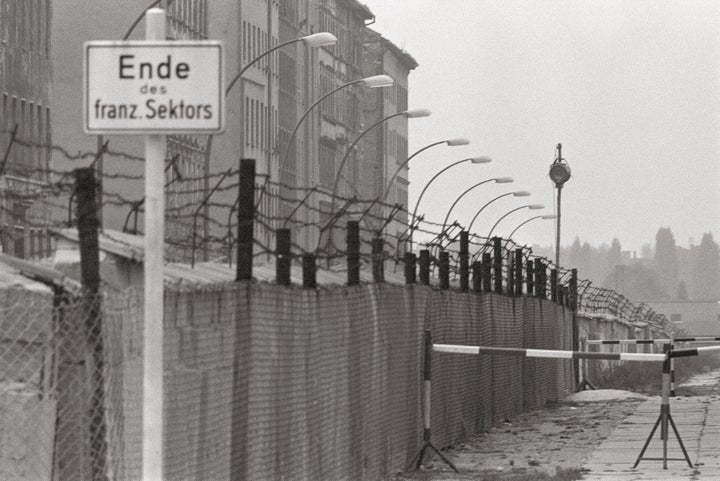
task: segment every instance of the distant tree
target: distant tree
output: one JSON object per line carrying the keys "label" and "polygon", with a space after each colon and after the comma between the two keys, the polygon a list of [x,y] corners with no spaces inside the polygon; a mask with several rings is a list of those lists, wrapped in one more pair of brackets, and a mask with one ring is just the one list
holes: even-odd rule
{"label": "distant tree", "polygon": [[634,302],[664,299],[668,298],[667,292],[664,289],[658,275],[654,270],[644,266],[639,263],[626,265],[620,265],[610,277],[614,278],[606,280],[606,284],[611,286],[618,292]]}
{"label": "distant tree", "polygon": [[701,243],[696,247],[692,247],[692,298],[700,300],[716,300],[720,298],[720,247],[714,241],[711,233],[705,233],[702,238]]}
{"label": "distant tree", "polygon": [[622,264],[622,248],[620,243],[617,238],[613,238],[611,245],[607,253],[607,259],[606,263],[607,267],[607,272],[610,273],[614,272],[616,266]]}
{"label": "distant tree", "polygon": [[582,252],[581,254],[582,246],[579,237],[576,237],[573,242],[570,248],[569,256],[569,264],[567,267],[580,269],[579,268],[582,261]]}
{"label": "distant tree", "polygon": [[659,276],[660,281],[663,287],[666,292],[673,292],[678,284],[679,270],[678,266],[677,249],[674,238],[670,228],[660,228],[656,235],[654,262],[654,267]]}
{"label": "distant tree", "polygon": [[684,280],[681,280],[678,286],[677,295],[677,299],[680,300],[687,300],[690,298],[689,297],[686,284]]}

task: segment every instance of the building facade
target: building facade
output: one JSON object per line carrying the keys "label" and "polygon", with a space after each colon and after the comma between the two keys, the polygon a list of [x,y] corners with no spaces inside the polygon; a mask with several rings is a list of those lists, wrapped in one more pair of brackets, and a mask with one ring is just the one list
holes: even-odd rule
{"label": "building facade", "polygon": [[[371,10],[356,0],[163,0],[168,7],[168,38],[222,40],[225,46],[226,130],[221,136],[168,136],[166,237],[169,245],[175,247],[177,259],[232,259],[237,223],[235,218],[238,178],[228,173],[237,170],[240,158],[255,158],[259,191],[255,237],[270,259],[275,242],[273,231],[286,224],[293,228],[293,242],[308,252],[320,245],[320,229],[339,207],[331,197],[336,187],[338,196],[363,198],[383,189],[367,187],[368,182],[384,181],[385,171],[367,178],[363,145],[348,153],[347,148],[363,130],[363,105],[370,89],[357,85],[341,88],[303,117],[317,99],[334,89],[377,72],[390,74],[399,84],[388,97],[383,97],[380,116],[394,108],[407,104],[407,73],[415,62],[385,40],[382,67],[366,73],[363,52],[368,24],[374,20]],[[129,155],[100,155],[95,165],[102,176],[103,227],[133,232],[142,230],[143,183],[140,175],[142,143],[130,136],[88,136],[83,132],[81,115],[82,45],[86,40],[123,39],[147,6],[139,0],[126,0],[122,5],[109,1],[64,0],[56,6],[52,32],[55,81],[53,140],[70,151],[95,152],[107,141],[109,150]],[[317,32],[330,32],[339,39],[335,46],[313,48],[295,39]],[[391,158],[401,155],[407,144],[407,125],[400,121],[393,125],[389,137],[397,140]],[[58,170],[67,171],[83,165],[59,155],[52,158]],[[129,39],[143,38],[143,22],[130,32]],[[296,209],[311,188],[315,188],[301,209]],[[339,164],[347,152],[347,160],[338,176]],[[373,153],[373,170],[377,170],[377,153]],[[268,51],[287,42],[285,46],[268,55]]]}
{"label": "building facade", "polygon": [[0,92],[2,96],[0,127],[0,236],[3,252],[23,258],[46,258],[50,249],[50,238],[47,234],[47,223],[52,213],[44,202],[39,202],[48,186],[50,178],[50,159],[48,146],[51,140],[51,95],[52,73],[50,60],[51,40],[49,33],[52,20],[51,0],[36,0],[22,1],[0,0]]}
{"label": "building facade", "polygon": [[[380,199],[383,204],[400,205],[403,209],[394,213],[388,208],[378,205],[372,213],[376,228],[382,228],[384,223],[380,219],[389,217],[393,213],[393,220],[385,226],[383,232],[388,243],[397,249],[399,237],[406,234],[408,202],[408,167],[406,161],[408,157],[408,118],[401,115],[384,121],[366,135],[362,144],[363,154],[363,165],[362,174],[357,183],[359,197],[367,199]],[[394,81],[394,85],[388,88],[366,91],[362,105],[363,123],[367,128],[388,117],[408,110],[408,74],[419,65],[413,57],[373,30],[367,28],[364,33],[363,50],[363,68],[367,75],[389,75]]]}

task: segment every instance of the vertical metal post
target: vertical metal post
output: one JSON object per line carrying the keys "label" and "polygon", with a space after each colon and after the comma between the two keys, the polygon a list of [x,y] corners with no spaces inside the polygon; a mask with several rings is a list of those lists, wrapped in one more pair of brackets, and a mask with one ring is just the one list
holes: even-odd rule
{"label": "vertical metal post", "polygon": [[478,261],[474,261],[472,265],[473,281],[473,286],[472,288],[475,293],[480,293],[482,289],[482,282],[481,284],[482,276],[482,263]]}
{"label": "vertical metal post", "polygon": [[252,280],[253,250],[254,233],[255,193],[255,174],[256,170],[255,159],[241,159],[240,164],[238,206],[238,230],[236,274],[236,281],[247,280]]}
{"label": "vertical metal post", "polygon": [[[164,284],[163,267],[165,198],[164,193],[164,164],[166,153],[166,137],[162,135],[146,135],[145,140],[145,208],[144,307],[143,396],[143,413],[142,417],[143,437],[142,477],[144,481],[164,480],[164,425],[163,421],[164,399],[163,374],[164,366],[163,339],[164,307]],[[146,40],[166,40],[165,10],[153,8],[146,11]]]}
{"label": "vertical metal post", "polygon": [[107,454],[104,391],[104,349],[100,299],[99,295],[100,281],[99,250],[97,206],[96,198],[97,188],[95,174],[92,168],[75,169],[75,193],[77,204],[77,226],[79,235],[81,278],[85,296],[85,308],[86,312],[85,327],[87,345],[91,347],[90,357],[92,361],[92,369],[90,373],[89,384],[91,388],[88,406],[91,474],[94,480],[106,480],[106,458]]}
{"label": "vertical metal post", "polygon": [[416,284],[416,255],[407,251],[404,256],[404,264],[405,284]]}
{"label": "vertical metal post", "polygon": [[502,258],[502,239],[499,237],[493,237],[493,243],[494,279],[495,293],[502,293],[503,291],[502,284],[503,286]]}
{"label": "vertical metal post", "polygon": [[522,248],[517,248],[515,251],[515,266],[514,264],[515,272],[515,294],[519,296],[523,294],[523,253]]}
{"label": "vertical metal post", "polygon": [[360,259],[360,246],[359,223],[358,221],[347,221],[347,228],[346,238],[347,250],[347,286],[360,285],[360,267],[359,263]]}
{"label": "vertical metal post", "polygon": [[526,292],[528,297],[533,297],[535,293],[534,290],[534,263],[532,260],[528,260],[526,266],[526,285],[527,283]]}
{"label": "vertical metal post", "polygon": [[558,298],[558,272],[556,268],[551,270],[550,276],[551,292],[551,301],[557,304]]}
{"label": "vertical metal post", "polygon": [[431,442],[431,382],[432,378],[431,369],[433,345],[431,330],[424,330],[424,352],[423,375],[424,382],[423,397],[423,420],[424,442]]}
{"label": "vertical metal post", "polygon": [[449,282],[449,252],[443,250],[439,254],[439,281],[441,289],[448,289],[450,285]]}
{"label": "vertical metal post", "polygon": [[316,260],[315,255],[311,254],[304,254],[303,257],[303,288],[311,288],[313,289],[317,287],[316,276]]}
{"label": "vertical metal post", "polygon": [[514,272],[513,257],[511,251],[508,256],[507,263],[507,284],[506,291],[509,296],[514,296],[515,285],[514,278],[515,270]]}
{"label": "vertical metal post", "polygon": [[430,285],[430,254],[429,250],[421,250],[419,256],[419,273],[420,283],[426,285]]}
{"label": "vertical metal post", "polygon": [[464,292],[468,291],[469,287],[469,233],[464,230],[460,232],[459,266],[460,282],[460,290]]}
{"label": "vertical metal post", "polygon": [[483,290],[485,292],[491,292],[492,288],[492,274],[491,270],[492,266],[491,254],[488,252],[484,252],[482,256],[482,268]]}
{"label": "vertical metal post", "polygon": [[372,265],[373,279],[375,283],[384,282],[384,242],[383,238],[378,236],[372,240]]}
{"label": "vertical metal post", "polygon": [[289,286],[291,282],[291,233],[290,229],[278,229],[276,232],[276,281],[278,285]]}
{"label": "vertical metal post", "polygon": [[555,265],[560,268],[560,244],[561,222],[561,198],[562,184],[556,184],[557,194],[557,204],[556,227],[556,232],[555,255]]}

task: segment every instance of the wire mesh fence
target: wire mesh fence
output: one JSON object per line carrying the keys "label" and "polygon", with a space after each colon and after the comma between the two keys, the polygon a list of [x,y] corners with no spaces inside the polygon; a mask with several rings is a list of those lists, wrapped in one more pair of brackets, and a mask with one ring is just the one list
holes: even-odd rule
{"label": "wire mesh fence", "polygon": [[[431,328],[438,342],[548,349],[575,349],[579,334],[572,313],[604,314],[627,323],[669,329],[669,321],[643,304],[637,306],[612,290],[600,288],[509,239],[473,237],[458,224],[440,225],[412,215],[401,205],[330,194],[317,186],[309,189],[273,182],[269,176],[253,176],[250,189],[241,190],[240,168],[213,173],[196,170],[171,148],[166,171],[169,258],[191,265],[210,260],[245,268],[249,280],[259,260],[276,264],[276,285],[249,283],[210,283],[191,288],[165,287],[165,470],[168,479],[385,479],[414,456],[422,435],[420,408],[422,331]],[[78,296],[48,289],[21,295],[9,292],[1,299],[3,389],[0,397],[15,451],[0,450],[0,479],[132,480],[141,478],[142,414],[142,299],[133,291]],[[59,147],[28,142],[12,134],[6,152],[13,148],[58,154],[70,167],[55,172],[46,165],[27,170],[5,155],[2,178],[15,194],[0,199],[0,240],[4,252],[37,260],[53,254],[52,229],[77,226],[75,167],[96,166],[98,159],[121,161],[132,167],[117,173],[97,170],[103,203],[122,212],[123,232],[141,235],[142,195],[132,196],[116,182],[139,183],[140,157],[112,150],[106,142],[98,151],[74,154]],[[441,360],[432,402],[437,444],[448,445],[524,410],[536,408],[572,389],[573,364],[565,361],[483,357]],[[334,270],[343,265],[348,285],[316,288],[316,269]],[[304,289],[289,288],[292,269],[302,268]],[[373,283],[360,284],[361,270],[371,271]],[[400,278],[415,289],[385,282]],[[385,277],[385,269],[405,274]]]}

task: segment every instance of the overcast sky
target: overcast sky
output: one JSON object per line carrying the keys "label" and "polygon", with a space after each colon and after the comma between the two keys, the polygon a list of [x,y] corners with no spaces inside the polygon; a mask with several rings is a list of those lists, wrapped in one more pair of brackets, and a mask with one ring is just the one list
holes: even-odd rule
{"label": "overcast sky", "polygon": [[[496,220],[511,209],[533,202],[546,204],[545,213],[553,214],[555,193],[547,174],[559,142],[573,173],[562,192],[562,245],[570,245],[576,236],[597,246],[618,237],[624,250],[639,250],[644,243],[653,243],[658,227],[670,227],[679,245],[698,244],[703,233],[710,231],[720,242],[720,109],[720,1],[557,0],[499,1],[471,0],[364,0],[377,18],[371,27],[412,55],[420,65],[410,76],[409,107],[431,109],[432,117],[410,120],[410,153],[434,141],[460,136],[468,137],[472,144],[462,147],[435,146],[411,160],[410,211],[427,181],[446,164],[471,156],[489,155],[493,163],[473,166],[463,164],[448,171],[431,184],[417,211],[440,223],[452,203],[465,189],[485,178],[513,176],[514,184],[486,184],[465,195],[450,216],[466,225],[481,206],[497,195],[514,190],[531,190],[532,197],[505,197],[491,204],[477,219],[472,231],[484,236]],[[554,221],[536,219],[522,227],[514,237],[518,242],[551,246],[554,242]],[[506,236],[522,222],[540,212],[523,209],[507,216],[494,233]]]}

